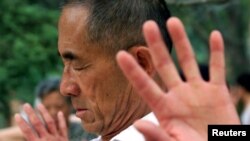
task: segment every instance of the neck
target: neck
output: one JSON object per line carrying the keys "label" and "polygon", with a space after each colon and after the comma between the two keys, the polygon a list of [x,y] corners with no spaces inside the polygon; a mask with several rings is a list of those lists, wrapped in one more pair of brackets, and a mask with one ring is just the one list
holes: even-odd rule
{"label": "neck", "polygon": [[139,113],[138,111],[134,112],[130,112],[132,113],[127,115],[131,115],[126,117],[128,118],[123,118],[122,120],[118,120],[114,123],[113,124],[117,123],[115,124],[118,125],[113,127],[121,127],[119,128],[114,128],[110,130],[113,131],[107,134],[103,134],[102,137],[102,141],[109,141],[114,137],[126,129],[130,126],[134,124],[133,123],[137,120],[140,119],[152,111],[147,107],[144,108],[146,109],[144,109],[140,111],[144,111]]}

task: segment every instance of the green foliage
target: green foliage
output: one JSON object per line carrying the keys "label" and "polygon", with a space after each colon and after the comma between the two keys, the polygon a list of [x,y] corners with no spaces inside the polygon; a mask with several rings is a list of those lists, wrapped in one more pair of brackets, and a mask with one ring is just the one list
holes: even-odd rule
{"label": "green foliage", "polygon": [[247,54],[246,50],[247,48],[246,43],[247,37],[246,35],[247,27],[249,24],[249,16],[245,13],[249,13],[250,0],[238,0],[240,1],[232,0],[214,0],[214,2],[206,3],[201,2],[193,5],[179,5],[177,4],[169,5],[171,11],[173,15],[181,18],[185,25],[189,36],[195,50],[198,61],[203,64],[208,62],[209,56],[208,40],[210,32],[215,29],[220,30],[224,36],[227,67],[228,80],[233,83],[235,76],[248,68],[250,62],[247,61]]}
{"label": "green foliage", "polygon": [[[8,100],[13,98],[20,99],[23,101],[32,103],[34,97],[33,95],[36,84],[45,77],[49,75],[58,74],[60,73],[61,63],[57,54],[57,24],[59,13],[59,9],[50,9],[40,4],[32,3],[27,0],[0,0],[0,17],[1,21],[0,26],[0,67],[0,91],[1,95],[0,100],[0,108],[1,114],[3,114],[6,120],[10,114],[8,104]],[[0,126],[5,124],[1,123],[5,121],[0,121],[0,122]]]}

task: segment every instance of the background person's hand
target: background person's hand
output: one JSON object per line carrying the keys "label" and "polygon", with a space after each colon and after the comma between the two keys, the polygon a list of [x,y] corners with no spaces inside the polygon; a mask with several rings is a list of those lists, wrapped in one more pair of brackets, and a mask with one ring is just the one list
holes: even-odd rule
{"label": "background person's hand", "polygon": [[49,114],[45,107],[42,105],[38,105],[38,109],[41,114],[44,121],[44,123],[42,122],[35,112],[35,110],[28,104],[23,105],[24,110],[28,116],[31,126],[18,114],[14,117],[18,125],[22,131],[25,137],[28,141],[68,141],[68,136],[66,123],[65,118],[62,112],[58,112],[58,119],[59,123],[58,127],[57,127],[55,122]]}
{"label": "background person's hand", "polygon": [[210,79],[208,82],[203,80],[200,74],[193,50],[185,32],[184,27],[179,19],[175,17],[168,19],[167,26],[175,47],[180,66],[186,78],[186,82],[182,81],[176,68],[168,52],[160,34],[160,32],[155,22],[149,21],[144,24],[143,30],[145,38],[147,42],[154,65],[165,85],[168,90],[167,92],[161,89],[143,70],[136,62],[131,55],[123,51],[118,53],[117,58],[119,64],[124,73],[137,91],[148,104],[160,122],[160,128],[146,121],[138,121],[135,125],[138,130],[143,133],[148,141],[188,141],[194,141],[207,140],[207,128],[208,124],[240,124],[239,119],[235,108],[230,98],[229,92],[226,85],[225,76],[224,46],[221,34],[217,31],[212,31],[210,39],[210,60],[209,65]]}

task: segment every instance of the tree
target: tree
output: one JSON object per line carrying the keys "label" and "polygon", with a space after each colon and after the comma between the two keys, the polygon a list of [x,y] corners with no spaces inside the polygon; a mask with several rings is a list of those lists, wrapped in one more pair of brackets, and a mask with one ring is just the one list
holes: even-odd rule
{"label": "tree", "polygon": [[[50,9],[40,4],[32,3],[27,0],[21,0],[23,1],[15,0],[10,1],[8,0],[0,0],[0,9],[5,12],[0,12],[0,18],[2,22],[0,24],[0,48],[1,46],[0,55],[1,57],[0,62],[1,66],[0,71],[0,91],[1,95],[0,100],[0,109],[3,113],[5,120],[9,119],[10,113],[8,104],[9,99],[16,98],[20,99],[26,102],[33,102],[34,95],[33,95],[36,84],[45,77],[55,74],[59,74],[61,69],[61,63],[57,53],[57,22],[59,14],[59,9]],[[1,126],[7,126],[8,124],[3,125],[4,119]]]}

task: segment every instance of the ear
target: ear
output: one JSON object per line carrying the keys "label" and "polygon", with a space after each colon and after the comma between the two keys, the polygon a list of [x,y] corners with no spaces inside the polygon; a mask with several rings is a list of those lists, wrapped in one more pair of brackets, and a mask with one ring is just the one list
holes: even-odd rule
{"label": "ear", "polygon": [[136,46],[138,47],[133,47],[128,50],[129,53],[136,59],[138,63],[146,72],[149,76],[153,76],[156,73],[152,60],[149,50],[150,49],[144,46],[138,46],[140,47]]}

